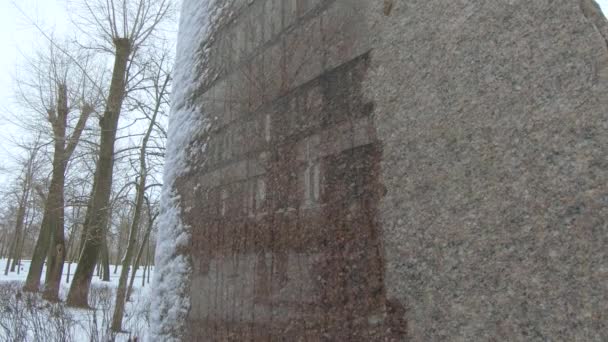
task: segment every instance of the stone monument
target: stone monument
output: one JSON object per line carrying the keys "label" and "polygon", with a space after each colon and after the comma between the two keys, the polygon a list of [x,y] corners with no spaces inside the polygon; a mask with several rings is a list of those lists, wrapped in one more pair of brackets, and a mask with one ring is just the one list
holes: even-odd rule
{"label": "stone monument", "polygon": [[212,341],[606,341],[608,337],[608,24],[593,0],[457,0],[254,0],[206,1],[184,0],[176,73],[153,301],[153,335],[157,340]]}

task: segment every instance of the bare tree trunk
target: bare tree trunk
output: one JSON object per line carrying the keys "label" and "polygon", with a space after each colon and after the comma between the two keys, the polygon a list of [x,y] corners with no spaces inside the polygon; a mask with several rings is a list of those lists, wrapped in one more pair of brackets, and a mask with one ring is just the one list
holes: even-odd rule
{"label": "bare tree trunk", "polygon": [[[49,191],[46,202],[41,227],[32,258],[30,269],[27,276],[24,290],[32,292],[38,291],[40,280],[45,259],[49,249],[49,244],[54,240],[53,233],[56,229],[63,231],[63,192],[64,174],[65,170],[62,163],[55,163],[60,165],[54,165]],[[49,281],[50,268],[54,267],[50,258],[47,264],[46,281]],[[55,155],[64,151],[56,151]]]}
{"label": "bare tree trunk", "polygon": [[[142,288],[145,287],[146,280],[147,264],[144,264],[142,268],[143,269],[142,274],[142,280],[141,284]],[[127,299],[128,301],[130,297],[131,292],[130,294],[131,289],[130,288]],[[131,287],[132,289],[132,284]]]}
{"label": "bare tree trunk", "polygon": [[43,294],[43,298],[53,301],[59,300],[58,294],[66,251],[65,245],[64,226],[64,191],[66,160],[64,158],[64,153],[63,140],[55,144],[55,151],[59,150],[57,157],[56,165],[54,165],[52,177],[56,180],[54,187],[50,188],[47,198],[48,216],[47,226],[48,231],[46,233],[49,239],[50,246],[47,244],[45,249],[42,245],[41,250],[47,249],[47,266],[45,280],[46,283]]}
{"label": "bare tree trunk", "polygon": [[[165,92],[171,76],[167,74],[164,82],[158,89],[161,97],[157,99],[153,113],[146,133],[143,139],[139,153],[139,182],[136,187],[136,198],[133,218],[129,234],[129,237],[125,255],[122,261],[122,267],[116,294],[116,301],[112,323],[112,330],[117,332],[122,330],[122,320],[124,315],[125,301],[127,294],[127,285],[129,270],[137,243],[137,236],[141,219],[141,215],[144,208],[144,203],[146,188],[146,184],[148,173],[146,159],[147,146],[151,135],[154,129],[159,111],[162,104],[162,97]],[[142,241],[142,249],[146,242]],[[135,276],[135,267],[132,278]],[[154,223],[151,219],[150,226]],[[146,236],[150,233],[146,231]]]}
{"label": "bare tree trunk", "polygon": [[59,87],[58,102],[58,121],[55,134],[56,138],[55,149],[60,151],[57,162],[57,174],[52,175],[57,177],[57,181],[56,188],[52,189],[55,193],[49,192],[48,198],[54,197],[49,213],[51,216],[50,221],[51,239],[51,243],[47,257],[46,287],[43,294],[43,298],[54,301],[59,301],[59,292],[63,268],[66,256],[66,252],[64,226],[64,200],[65,172],[67,163],[75,148],[88,117],[92,113],[93,109],[86,105],[82,110],[81,116],[68,145],[65,145],[66,127],[67,119],[69,111],[68,107],[67,88],[64,84]]}
{"label": "bare tree trunk", "polygon": [[[68,267],[66,279],[66,283],[70,283],[71,266],[78,254],[79,250],[80,249],[76,249],[73,245],[70,249],[70,255],[68,263]],[[74,237],[74,242],[72,243],[75,243],[76,237],[75,239],[76,233],[76,225],[72,234]],[[77,216],[80,217],[80,208],[78,208],[78,212]]]}
{"label": "bare tree trunk", "polygon": [[[76,254],[79,257],[81,254],[84,248],[85,242],[87,238],[88,231],[87,230],[87,226],[83,224],[83,225],[80,237],[79,245]],[[91,207],[87,206],[87,212],[91,209],[89,208]]]}
{"label": "bare tree trunk", "polygon": [[[23,249],[25,245],[25,241],[30,227],[31,229],[31,225],[33,218],[29,218],[30,207],[27,207],[26,212],[25,218],[24,229],[17,253],[17,274],[20,275],[23,253]],[[35,213],[32,214],[35,215]]]}
{"label": "bare tree trunk", "polygon": [[68,263],[68,267],[66,279],[66,283],[69,283],[69,277],[71,260],[70,256],[73,245],[76,228],[75,224],[73,228],[72,227],[72,232],[69,237],[65,255],[66,255],[66,259],[63,263],[67,262]]}
{"label": "bare tree trunk", "polygon": [[[141,258],[146,247],[148,242],[149,236],[153,226],[154,222],[148,222],[148,226],[142,239],[141,245],[133,265],[133,271],[128,288],[126,300],[129,302],[132,291],[133,285],[137,270],[138,270]],[[144,286],[145,278],[145,267],[143,267],[142,282],[142,287]]]}
{"label": "bare tree trunk", "polygon": [[106,282],[110,282],[110,271],[109,258],[109,254],[106,235],[104,233],[103,239],[103,243],[101,259],[102,273],[102,281]]}
{"label": "bare tree trunk", "polygon": [[15,233],[12,254],[12,259],[10,271],[14,273],[19,257],[21,241],[21,238],[25,221],[26,211],[30,190],[31,183],[33,175],[33,165],[35,157],[36,152],[33,153],[28,162],[27,169],[23,185],[17,213],[15,229]]}
{"label": "bare tree trunk", "polygon": [[115,265],[113,273],[116,274],[117,272],[118,266],[120,263],[120,258],[122,254],[122,245],[121,241],[122,241],[121,237],[122,233],[122,223],[119,227],[118,245],[117,252],[115,260]]}
{"label": "bare tree trunk", "polygon": [[127,246],[126,251],[121,264],[122,265],[116,297],[116,302],[112,324],[112,330],[117,332],[122,330],[122,320],[124,313],[124,309],[129,268],[136,246],[140,220],[143,207],[143,201],[145,190],[146,179],[145,170],[143,175],[140,171],[140,180],[137,188],[136,203]]}
{"label": "bare tree trunk", "polygon": [[66,140],[66,129],[69,112],[68,103],[68,90],[66,84],[57,84],[57,108],[49,110],[49,120],[53,128],[54,144],[53,167],[50,186],[46,199],[42,223],[34,251],[24,290],[33,292],[38,291],[45,256],[47,260],[47,266],[45,278],[46,285],[42,298],[53,301],[59,300],[58,294],[66,253],[64,230],[64,199],[65,175],[67,164],[79,140],[89,116],[93,112],[93,108],[87,105],[83,106],[80,117],[70,138]]}
{"label": "bare tree trunk", "polygon": [[25,204],[20,204],[17,217],[17,223],[15,231],[15,240],[13,249],[12,254],[12,260],[10,270],[10,272],[15,272],[17,262],[18,262],[20,250],[22,232],[23,228],[23,222],[25,214]]}
{"label": "bare tree trunk", "polygon": [[116,274],[119,266],[121,265],[121,261],[124,253],[124,241],[127,240],[128,242],[128,236],[130,225],[130,220],[133,216],[131,210],[125,215],[122,211],[119,219],[117,243],[117,252],[115,256],[115,265],[113,273]]}
{"label": "bare tree trunk", "polygon": [[3,233],[2,238],[0,241],[0,259],[3,259],[5,255],[5,246],[7,238],[6,240],[6,235],[4,234]]}
{"label": "bare tree trunk", "polygon": [[[28,234],[30,231],[36,215],[36,210],[34,205],[28,205],[26,211],[24,226],[24,229],[20,243],[18,253],[17,270],[17,274],[20,274],[23,258],[25,244]],[[30,196],[32,196],[33,189],[30,189]],[[30,214],[31,211],[31,216]]]}
{"label": "bare tree trunk", "polygon": [[107,214],[112,184],[114,156],[114,146],[119,117],[124,98],[126,85],[125,81],[128,60],[131,52],[131,43],[129,39],[114,39],[116,49],[115,60],[106,110],[103,117],[100,121],[101,131],[99,158],[97,162],[92,193],[90,198],[91,204],[86,215],[85,223],[88,233],[68,295],[67,304],[71,306],[82,307],[88,307],[88,295],[91,281],[107,225]]}
{"label": "bare tree trunk", "polygon": [[150,243],[148,244],[146,261],[147,267],[147,284],[151,283],[150,282],[150,275],[153,268],[152,266],[153,264],[153,258],[154,258],[151,252],[151,245]]}
{"label": "bare tree trunk", "polygon": [[10,267],[11,261],[12,260],[11,258],[14,253],[15,243],[16,237],[14,234],[13,237],[11,240],[8,251],[7,260],[5,267],[4,276],[8,275]]}
{"label": "bare tree trunk", "polygon": [[66,284],[70,282],[70,279],[71,265],[72,264],[71,259],[68,263],[66,278]]}

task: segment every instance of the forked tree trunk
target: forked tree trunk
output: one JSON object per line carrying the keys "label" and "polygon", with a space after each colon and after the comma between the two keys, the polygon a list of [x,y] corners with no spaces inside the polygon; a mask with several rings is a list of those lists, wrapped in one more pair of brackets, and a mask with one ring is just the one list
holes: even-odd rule
{"label": "forked tree trunk", "polygon": [[[46,285],[43,294],[44,298],[50,300],[58,300],[58,292],[62,268],[65,256],[65,250],[63,233],[64,227],[64,177],[65,169],[63,161],[61,159],[54,166],[51,184],[47,198],[47,202],[45,206],[45,213],[43,217],[43,223],[30,268],[24,289],[31,291],[37,291],[39,286],[40,277],[45,255],[47,258],[47,267],[45,279]],[[41,253],[36,256],[36,252]],[[44,218],[47,219],[45,223]]]}
{"label": "forked tree trunk", "polygon": [[50,238],[50,247],[47,243],[47,267],[45,281],[46,282],[43,297],[48,300],[55,301],[59,299],[58,294],[65,255],[64,218],[64,195],[65,171],[67,166],[66,149],[65,143],[67,119],[68,115],[67,88],[64,84],[58,87],[57,106],[57,115],[53,126],[55,138],[53,169],[53,177],[56,181],[50,189],[47,198],[47,203],[49,219],[47,220],[49,232],[47,232]]}
{"label": "forked tree trunk", "polygon": [[84,105],[80,117],[70,138],[66,138],[67,119],[69,114],[67,94],[68,90],[66,84],[59,84],[57,88],[57,108],[49,111],[49,120],[53,128],[54,142],[53,169],[48,194],[46,198],[45,205],[41,227],[24,287],[25,291],[33,292],[38,291],[40,280],[45,258],[47,258],[47,268],[45,278],[46,285],[43,296],[46,300],[57,301],[63,267],[65,262],[66,252],[64,230],[64,199],[65,175],[67,164],[79,140],[88,118],[93,111],[92,107]]}
{"label": "forked tree trunk", "polygon": [[68,295],[67,302],[68,306],[83,307],[88,307],[87,299],[94,270],[102,245],[108,218],[107,214],[112,184],[114,156],[114,146],[119,117],[125,93],[127,65],[131,50],[131,42],[127,39],[115,39],[114,42],[116,51],[112,77],[106,109],[100,122],[101,130],[99,157],[97,162],[89,209],[87,212],[84,224],[87,230],[87,235]]}
{"label": "forked tree trunk", "polygon": [[[55,203],[56,193],[53,189],[57,187],[57,180],[54,167],[51,182],[44,211],[43,218],[39,234],[34,250],[30,267],[23,290],[25,291],[34,292],[38,291],[40,283],[40,279],[46,256],[51,239],[51,221],[52,221],[50,211],[52,210],[51,203],[55,202],[54,206],[58,205]],[[54,224],[58,224],[55,221]]]}

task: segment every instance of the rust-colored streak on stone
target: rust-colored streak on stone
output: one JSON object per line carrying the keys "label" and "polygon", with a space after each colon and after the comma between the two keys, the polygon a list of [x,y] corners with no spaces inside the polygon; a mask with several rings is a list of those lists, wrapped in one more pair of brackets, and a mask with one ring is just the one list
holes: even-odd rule
{"label": "rust-colored streak on stone", "polygon": [[[192,288],[192,307],[189,327],[193,339],[210,341],[327,340],[357,341],[386,340],[395,329],[387,327],[382,255],[377,218],[377,205],[380,196],[379,171],[381,148],[375,136],[370,116],[373,105],[362,101],[361,84],[367,72],[369,56],[364,54],[297,87],[251,116],[265,117],[266,113],[272,113],[269,139],[262,151],[243,155],[224,170],[217,186],[204,187],[196,185],[220,165],[210,166],[204,174],[188,176],[194,180],[185,187],[197,188],[195,197],[184,197],[185,206],[192,208],[184,213],[185,222],[193,228],[192,255],[195,267]],[[268,130],[254,120],[244,121],[252,131],[265,136]],[[240,174],[244,177],[226,184],[221,184],[230,174]],[[212,135],[209,141],[222,141]],[[396,339],[403,339],[403,332]]]}
{"label": "rust-colored streak on stone", "polygon": [[392,1],[346,0],[227,0],[226,15],[212,17],[212,31],[202,47],[205,75],[192,100],[211,123],[210,128],[194,138],[188,153],[189,173],[177,182],[184,220],[192,233],[191,245],[180,252],[192,258],[187,341],[398,341],[607,340],[608,295],[604,288],[608,278],[606,226],[607,209],[608,99],[607,22],[593,1],[450,1],[430,0]]}

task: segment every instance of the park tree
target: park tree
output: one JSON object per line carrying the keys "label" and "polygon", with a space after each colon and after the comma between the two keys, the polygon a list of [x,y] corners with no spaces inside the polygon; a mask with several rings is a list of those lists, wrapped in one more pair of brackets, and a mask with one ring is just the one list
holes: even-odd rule
{"label": "park tree", "polygon": [[[121,272],[117,290],[116,301],[111,328],[115,331],[122,331],[122,322],[127,294],[127,284],[130,266],[133,260],[137,246],[137,238],[145,208],[144,203],[149,186],[153,186],[156,184],[147,184],[150,171],[148,163],[149,153],[148,149],[152,142],[153,134],[156,129],[159,117],[167,110],[169,101],[168,97],[170,87],[171,75],[167,65],[169,61],[168,54],[159,54],[158,57],[154,55],[146,65],[146,70],[149,75],[143,84],[141,97],[132,97],[134,109],[144,115],[148,120],[148,126],[140,144],[138,158],[137,172],[135,188],[135,197],[133,214],[125,253],[122,262]],[[146,241],[149,236],[148,231],[144,235]],[[139,252],[138,257],[142,257]]]}
{"label": "park tree", "polygon": [[[49,137],[53,148],[51,177],[46,194],[43,217],[26,282],[24,287],[25,291],[38,291],[40,279],[45,259],[47,260],[47,269],[43,296],[50,300],[58,300],[59,286],[66,254],[66,246],[64,232],[65,180],[68,164],[79,142],[88,120],[100,103],[101,92],[94,83],[89,80],[94,68],[92,55],[87,52],[68,45],[58,48],[58,42],[48,43],[48,48],[39,50],[37,55],[29,59],[19,82],[18,100],[32,115],[21,119],[22,123],[29,126],[30,130],[39,132]],[[65,55],[61,50],[70,50],[80,63],[78,67],[72,58]],[[86,67],[88,76],[81,67]]]}
{"label": "park tree", "polygon": [[95,267],[104,241],[108,218],[108,206],[112,189],[115,143],[119,120],[129,81],[133,78],[131,67],[135,65],[143,50],[144,45],[154,38],[155,33],[164,20],[171,16],[172,6],[169,0],[122,0],[114,1],[92,0],[75,1],[78,26],[93,38],[97,48],[113,53],[114,61],[109,90],[105,103],[105,107],[99,122],[101,134],[92,190],[83,229],[86,229],[87,233],[74,277],[68,295],[67,302],[69,306],[88,307],[88,294]]}
{"label": "park tree", "polygon": [[4,274],[7,275],[9,271],[14,272],[21,257],[24,237],[24,228],[26,225],[27,212],[29,203],[34,191],[35,177],[40,168],[40,164],[39,157],[42,146],[40,136],[36,136],[35,140],[30,142],[24,143],[20,146],[24,151],[23,157],[16,161],[21,168],[20,174],[16,180],[15,185],[11,194],[14,198],[16,205],[16,212],[12,237],[9,244],[9,252]]}

